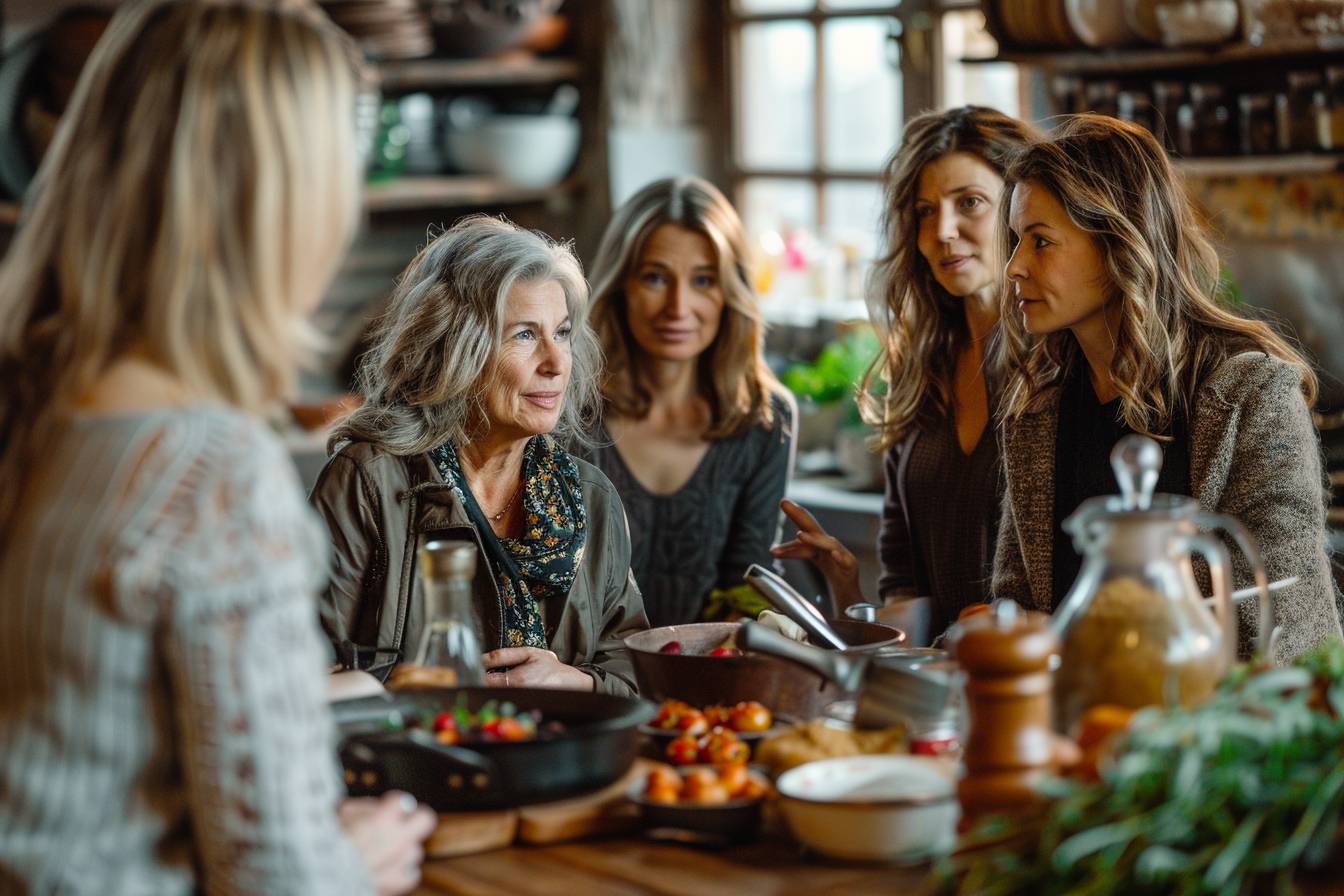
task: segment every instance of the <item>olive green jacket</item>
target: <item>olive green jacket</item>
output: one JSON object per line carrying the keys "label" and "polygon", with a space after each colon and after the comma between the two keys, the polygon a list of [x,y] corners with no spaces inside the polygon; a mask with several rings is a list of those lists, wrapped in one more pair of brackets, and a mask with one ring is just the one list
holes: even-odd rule
{"label": "olive green jacket", "polygon": [[[336,651],[338,661],[349,668],[366,668],[383,676],[415,649],[425,621],[416,567],[417,548],[430,538],[469,539],[481,550],[480,535],[427,454],[400,457],[362,441],[342,444],[322,469],[309,500],[329,527],[333,549],[330,583],[321,602],[321,622]],[[588,526],[587,542],[571,590],[560,606],[542,606],[548,643],[560,660],[592,674],[599,692],[630,695],[636,691],[632,667],[621,639],[648,626],[640,594],[630,572],[630,542],[623,508],[613,485],[594,467],[576,458]],[[478,563],[473,587],[485,650],[503,647],[503,604],[488,563]]]}
{"label": "olive green jacket", "polygon": [[[1283,633],[1273,659],[1282,663],[1329,637],[1341,636],[1337,593],[1328,561],[1325,517],[1327,495],[1319,441],[1294,368],[1280,360],[1256,351],[1231,356],[1208,376],[1197,392],[1190,438],[1190,484],[1202,510],[1231,515],[1244,524],[1258,544],[1270,581],[1297,575],[1298,583],[1275,593],[1276,621]],[[1052,602],[1052,539],[1058,394],[1047,405],[1006,425],[1002,433],[1005,489],[994,564],[993,594],[1048,613]],[[1246,655],[1259,626],[1254,600],[1239,606],[1240,653]],[[1232,547],[1234,589],[1255,583],[1240,552]],[[1200,584],[1208,591],[1207,569],[1197,561]]]}

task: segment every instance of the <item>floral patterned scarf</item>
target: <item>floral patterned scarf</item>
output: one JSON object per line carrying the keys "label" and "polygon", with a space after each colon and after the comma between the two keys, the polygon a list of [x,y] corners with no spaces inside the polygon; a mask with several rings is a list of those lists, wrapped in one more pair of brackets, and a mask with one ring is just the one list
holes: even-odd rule
{"label": "floral patterned scarf", "polygon": [[503,612],[503,634],[505,646],[549,647],[540,610],[543,601],[554,597],[562,600],[568,595],[582,558],[586,537],[586,518],[577,468],[572,458],[544,435],[530,439],[524,450],[522,496],[525,528],[521,538],[497,538],[467,485],[455,447],[450,442],[431,451],[431,457],[444,481],[451,487],[478,531],[499,589]]}

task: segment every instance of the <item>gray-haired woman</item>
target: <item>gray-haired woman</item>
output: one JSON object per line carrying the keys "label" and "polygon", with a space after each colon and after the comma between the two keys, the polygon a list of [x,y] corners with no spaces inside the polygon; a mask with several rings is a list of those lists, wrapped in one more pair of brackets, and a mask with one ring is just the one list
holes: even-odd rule
{"label": "gray-haired woman", "polygon": [[310,497],[331,530],[336,562],[321,612],[323,624],[344,666],[386,673],[417,643],[425,621],[413,562],[417,546],[428,537],[466,538],[476,543],[486,563],[479,564],[474,589],[489,669],[488,684],[632,693],[634,679],[620,639],[647,624],[640,595],[630,575],[630,545],[622,507],[612,485],[598,470],[561,450],[559,441],[579,439],[596,406],[597,344],[586,322],[588,292],[579,264],[569,249],[502,220],[479,216],[463,220],[428,244],[405,270],[358,377],[365,404],[333,435],[333,452]]}

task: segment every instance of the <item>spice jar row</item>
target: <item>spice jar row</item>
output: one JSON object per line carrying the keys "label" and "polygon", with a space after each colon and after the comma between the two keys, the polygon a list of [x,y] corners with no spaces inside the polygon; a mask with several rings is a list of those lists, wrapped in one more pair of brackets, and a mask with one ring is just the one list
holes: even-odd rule
{"label": "spice jar row", "polygon": [[1218,82],[1161,80],[1136,84],[1113,80],[1085,81],[1075,76],[1057,76],[1051,84],[1056,103],[1061,112],[1093,111],[1145,125],[1172,152],[1185,156],[1263,155],[1294,152],[1344,152],[1344,65],[1288,72],[1278,87],[1234,92]]}

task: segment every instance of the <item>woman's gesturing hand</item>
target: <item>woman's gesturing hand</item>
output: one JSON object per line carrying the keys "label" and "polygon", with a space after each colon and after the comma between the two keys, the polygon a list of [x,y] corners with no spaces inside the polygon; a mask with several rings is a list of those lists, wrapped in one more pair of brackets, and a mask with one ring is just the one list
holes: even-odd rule
{"label": "woman's gesturing hand", "polygon": [[579,669],[562,663],[553,651],[530,647],[510,647],[489,651],[482,656],[485,669],[505,667],[506,671],[487,672],[487,685],[497,687],[537,687],[573,690],[592,691],[595,685],[593,677]]}
{"label": "woman's gesturing hand", "polygon": [[348,798],[342,801],[338,809],[338,817],[342,828],[369,870],[378,896],[399,896],[412,890],[419,883],[421,864],[424,858],[422,843],[433,830],[437,821],[435,814],[406,793],[391,791],[377,798]]}
{"label": "woman's gesturing hand", "polygon": [[797,537],[772,548],[772,555],[782,559],[803,559],[815,563],[826,579],[838,610],[864,600],[858,580],[858,562],[854,555],[834,537],[827,534],[811,514],[795,502],[785,499],[780,502],[781,511],[798,527]]}

